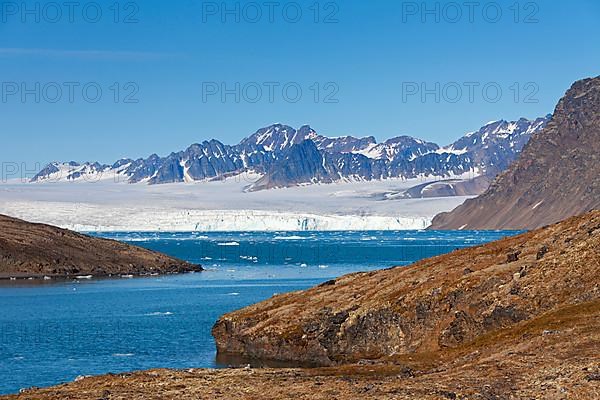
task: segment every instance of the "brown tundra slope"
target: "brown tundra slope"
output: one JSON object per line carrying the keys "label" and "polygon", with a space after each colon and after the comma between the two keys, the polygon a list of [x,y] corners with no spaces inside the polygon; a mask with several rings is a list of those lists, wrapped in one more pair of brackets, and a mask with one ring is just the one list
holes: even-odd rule
{"label": "brown tundra slope", "polygon": [[65,277],[83,275],[103,276],[124,274],[141,275],[156,273],[173,273],[199,271],[201,267],[155,252],[115,241],[91,237],[67,230],[47,225],[30,223],[17,219],[0,215],[0,279],[32,277]]}
{"label": "brown tundra slope", "polygon": [[263,302],[223,316],[212,329],[220,353],[262,359],[301,362],[325,366],[353,363],[363,360],[390,360],[410,354],[421,354],[459,348],[488,334],[523,323],[567,307],[596,302],[600,299],[600,210],[549,227],[492,243],[421,261],[409,267],[399,267],[380,271],[348,275],[306,291],[280,295]]}
{"label": "brown tundra slope", "polygon": [[486,192],[477,198],[469,200],[449,213],[442,213],[434,218],[431,229],[533,229],[568,218],[600,207],[600,77],[578,81],[573,84],[558,104],[551,120],[543,130],[533,136],[523,150],[518,160],[506,171],[498,176]]}
{"label": "brown tundra slope", "polygon": [[499,400],[518,399],[600,399],[600,210],[534,232],[420,262],[410,267],[350,275],[306,291],[276,296],[264,302],[224,316],[215,326],[214,332],[220,352],[325,365],[311,369],[158,370],[87,378],[46,389],[32,389],[6,399],[30,400],[71,399],[85,400],[218,399],[293,399],[297,400],[400,399],[422,400],[445,399]]}

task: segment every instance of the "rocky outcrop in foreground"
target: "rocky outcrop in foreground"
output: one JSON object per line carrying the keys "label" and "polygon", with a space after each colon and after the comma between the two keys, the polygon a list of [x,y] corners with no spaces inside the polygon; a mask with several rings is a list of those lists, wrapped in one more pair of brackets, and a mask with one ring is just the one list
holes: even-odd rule
{"label": "rocky outcrop in foreground", "polygon": [[152,251],[110,240],[91,237],[67,230],[47,225],[30,223],[10,217],[0,215],[0,279],[34,277],[70,277],[90,275],[98,277],[113,275],[140,275],[191,272],[203,270],[199,266]]}
{"label": "rocky outcrop in foreground", "polygon": [[420,262],[410,267],[347,276],[307,291],[277,296],[267,301],[223,317],[213,330],[220,350],[255,356],[338,365],[311,369],[263,369],[191,370],[180,371],[160,370],[86,378],[47,389],[31,389],[6,398],[12,400],[76,399],[81,400],[116,399],[138,400],[155,399],[296,399],[300,400],[363,399],[437,399],[503,400],[508,399],[600,399],[600,243],[600,210],[535,232]]}
{"label": "rocky outcrop in foreground", "polygon": [[469,200],[451,212],[437,215],[432,223],[432,229],[534,229],[600,207],[600,77],[575,82],[559,102],[551,120],[541,132],[534,134],[516,162],[504,173],[498,176],[486,192],[477,198]]}
{"label": "rocky outcrop in foreground", "polygon": [[[540,230],[488,244],[421,261],[409,267],[401,267],[380,271],[348,275],[306,291],[280,295],[263,302],[223,316],[212,329],[219,352],[251,358],[298,362],[327,366],[359,362],[363,360],[393,361],[408,355],[431,353],[458,349],[507,329],[513,328],[564,308],[597,302],[600,298],[600,210]],[[515,336],[517,342],[523,339]]]}

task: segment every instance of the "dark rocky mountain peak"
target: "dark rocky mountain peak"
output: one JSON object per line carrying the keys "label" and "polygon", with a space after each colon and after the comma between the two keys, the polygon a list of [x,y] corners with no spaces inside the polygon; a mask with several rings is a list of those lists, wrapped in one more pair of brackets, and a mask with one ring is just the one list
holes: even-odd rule
{"label": "dark rocky mountain peak", "polygon": [[[360,137],[350,136],[328,137],[320,134],[308,125],[303,125],[297,130],[290,126],[282,124],[274,124],[260,129],[234,146],[224,144],[215,139],[193,144],[183,151],[172,153],[164,158],[154,154],[146,159],[122,159],[109,166],[96,163],[52,163],[35,176],[31,181],[94,179],[109,177],[119,182],[158,184],[220,179],[245,172],[253,172],[266,177],[248,189],[282,187],[313,183],[327,183],[343,180],[368,180],[425,176],[448,178],[468,172],[483,175],[493,175],[510,165],[532,134],[541,129],[547,120],[542,118],[535,121],[523,119],[515,122],[499,121],[486,125],[477,132],[467,135],[451,145],[443,148],[436,144],[406,135],[392,138],[378,144],[374,136]],[[286,164],[295,160],[293,170]],[[300,151],[304,151],[303,156],[296,158]]]}

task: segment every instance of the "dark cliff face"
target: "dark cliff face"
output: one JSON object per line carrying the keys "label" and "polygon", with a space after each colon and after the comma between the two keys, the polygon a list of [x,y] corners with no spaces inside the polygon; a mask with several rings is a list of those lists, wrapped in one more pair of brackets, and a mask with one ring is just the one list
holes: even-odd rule
{"label": "dark cliff face", "polygon": [[282,156],[281,160],[274,163],[270,171],[261,179],[251,186],[250,190],[257,190],[288,186],[290,182],[299,183],[329,183],[333,181],[334,177],[334,172],[325,157],[311,140],[306,140],[298,144],[294,145]]}
{"label": "dark cliff face", "polygon": [[[173,153],[166,157],[153,155],[146,159],[122,159],[110,166],[97,163],[50,164],[34,177],[31,181],[74,180],[84,179],[93,181],[107,177],[121,182],[156,184],[210,180],[251,171],[265,176],[248,190],[256,190],[292,186],[310,183],[327,183],[345,180],[371,180],[391,178],[412,178],[423,175],[443,178],[472,171],[486,175],[494,175],[508,166],[514,159],[528,140],[547,120],[543,118],[535,121],[521,120],[514,122],[501,121],[490,124],[444,148],[432,143],[408,136],[400,136],[378,144],[373,136],[358,138],[351,136],[331,138],[320,135],[306,124],[297,130],[287,125],[277,124],[259,130],[234,146],[226,145],[214,139],[193,145],[184,151]],[[309,152],[306,141],[313,143]]]}
{"label": "dark cliff face", "polygon": [[[263,302],[223,316],[212,329],[219,352],[244,357],[326,365],[352,363],[362,360],[392,360],[406,356],[429,354],[479,343],[505,329],[511,329],[546,314],[573,305],[600,301],[598,250],[600,243],[600,210],[543,229],[489,244],[421,261],[411,266],[345,276],[306,291],[275,296]],[[516,341],[523,341],[523,334],[516,334]]]}
{"label": "dark cliff face", "polygon": [[542,131],[533,137],[523,150],[518,161],[496,179],[485,193],[479,197],[468,201],[450,213],[441,214],[434,219],[432,229],[531,229],[546,225],[589,210],[600,208],[600,77],[576,82],[557,105],[553,118]]}
{"label": "dark cliff face", "polygon": [[20,220],[0,215],[0,280],[12,277],[73,277],[81,275],[103,276],[114,275],[139,275],[187,272],[203,270],[199,266],[155,252],[111,240],[95,238],[47,225],[30,223]]}

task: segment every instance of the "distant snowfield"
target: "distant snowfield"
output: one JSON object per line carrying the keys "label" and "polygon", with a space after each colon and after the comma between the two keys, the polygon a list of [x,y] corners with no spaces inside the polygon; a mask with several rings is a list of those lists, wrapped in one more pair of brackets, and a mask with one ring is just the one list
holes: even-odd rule
{"label": "distant snowfield", "polygon": [[12,183],[0,184],[0,213],[35,222],[46,223],[79,231],[247,231],[358,230],[401,230],[426,228],[437,213],[451,210],[465,201],[466,197],[418,199],[397,199],[395,195],[408,188],[429,180],[423,179],[336,183],[254,192],[244,192],[244,188],[260,177],[247,175],[230,178],[225,181],[152,185],[117,183],[107,180],[97,182],[55,183]]}

